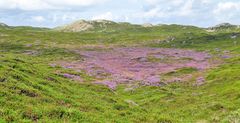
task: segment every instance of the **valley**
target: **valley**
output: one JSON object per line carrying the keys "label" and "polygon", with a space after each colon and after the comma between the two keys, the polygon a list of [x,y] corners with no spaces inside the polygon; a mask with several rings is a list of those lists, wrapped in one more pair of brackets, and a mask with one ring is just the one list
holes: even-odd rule
{"label": "valley", "polygon": [[240,83],[240,30],[238,25],[225,24],[221,24],[214,27],[204,28],[199,27],[173,24],[169,25],[154,25],[148,26],[119,22],[114,22],[105,20],[91,21],[81,20],[70,24],[54,28],[43,28],[19,26],[9,26],[5,24],[0,24],[0,122],[94,122],[98,123],[113,122],[126,123],[124,122],[163,123],[239,123],[240,103],[239,93]]}

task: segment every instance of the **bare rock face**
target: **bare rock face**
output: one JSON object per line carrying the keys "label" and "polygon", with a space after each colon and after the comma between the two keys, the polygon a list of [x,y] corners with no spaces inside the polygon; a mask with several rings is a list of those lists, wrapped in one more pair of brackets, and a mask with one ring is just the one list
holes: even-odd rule
{"label": "bare rock face", "polygon": [[106,20],[92,20],[88,21],[84,20],[78,20],[80,21],[73,22],[73,23],[58,27],[57,26],[54,30],[58,31],[67,32],[76,32],[89,31],[95,29],[101,28],[104,29],[108,27],[106,26],[113,24],[118,24],[112,21]]}
{"label": "bare rock face", "polygon": [[93,29],[94,29],[94,26],[90,23],[84,20],[80,20],[78,21],[77,21],[73,23],[60,27],[55,28],[55,30],[59,31],[68,32],[79,32],[88,30]]}

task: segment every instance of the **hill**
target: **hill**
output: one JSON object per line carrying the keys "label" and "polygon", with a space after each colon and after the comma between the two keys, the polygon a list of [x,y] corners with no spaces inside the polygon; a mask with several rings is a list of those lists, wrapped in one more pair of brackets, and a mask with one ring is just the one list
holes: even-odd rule
{"label": "hill", "polygon": [[124,30],[131,29],[145,28],[149,27],[153,27],[155,26],[149,23],[148,23],[141,25],[133,24],[125,22],[115,22],[107,20],[94,20],[88,21],[84,20],[80,20],[63,26],[60,26],[53,29],[57,31],[68,32],[80,32],[87,31],[104,32],[112,32]]}
{"label": "hill", "polygon": [[168,25],[161,24],[155,25],[148,23],[143,24],[141,25],[133,24],[125,22],[115,22],[107,20],[94,20],[90,21],[82,20],[78,20],[80,21],[73,22],[73,23],[62,26],[57,27],[53,29],[54,31],[67,32],[87,32],[98,33],[96,32],[102,33],[100,32],[107,33],[131,33],[135,34],[138,33],[142,33],[157,32],[162,31],[166,33],[178,30],[186,31],[203,30],[202,28],[195,27],[193,26],[177,25],[176,24]]}
{"label": "hill", "polygon": [[90,21],[82,20],[78,20],[80,21],[73,22],[73,23],[62,26],[56,28],[54,29],[58,31],[69,32],[73,32],[90,31],[98,31],[111,30],[111,29],[120,27],[124,25],[129,25],[125,23],[117,23],[112,21],[104,20],[98,20]]}
{"label": "hill", "polygon": [[0,27],[7,27],[9,26],[3,23],[0,23]]}
{"label": "hill", "polygon": [[204,29],[193,26],[175,25],[169,25],[149,26],[145,27],[128,23],[118,23],[106,21],[94,22],[82,21],[78,23],[90,24],[94,27],[81,32],[69,31],[54,31],[50,29],[46,29],[30,27],[24,27],[0,28],[0,106],[0,122],[90,122],[88,123],[97,122],[101,123],[110,122],[146,122],[173,123],[238,122],[240,115],[239,91],[240,87],[240,55],[240,34],[239,30],[225,30],[212,32],[208,32]]}
{"label": "hill", "polygon": [[227,31],[230,30],[228,31],[233,30],[239,30],[240,29],[240,25],[233,25],[229,23],[222,23],[215,26],[211,27],[210,27],[207,29],[219,31],[223,30]]}

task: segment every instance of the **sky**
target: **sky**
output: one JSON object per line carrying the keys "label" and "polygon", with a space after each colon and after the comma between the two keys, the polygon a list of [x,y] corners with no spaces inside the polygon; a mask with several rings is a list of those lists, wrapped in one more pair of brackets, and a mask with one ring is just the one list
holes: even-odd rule
{"label": "sky", "polygon": [[202,27],[206,27],[213,26],[220,23],[227,22],[234,24],[240,24],[240,0],[0,0],[0,22],[2,22],[12,26],[18,26],[22,25],[26,26],[47,27],[54,27],[73,22],[74,21],[82,19],[89,20],[103,19],[110,20],[118,22],[128,22],[138,24],[148,23],[157,24],[174,24],[193,25]]}

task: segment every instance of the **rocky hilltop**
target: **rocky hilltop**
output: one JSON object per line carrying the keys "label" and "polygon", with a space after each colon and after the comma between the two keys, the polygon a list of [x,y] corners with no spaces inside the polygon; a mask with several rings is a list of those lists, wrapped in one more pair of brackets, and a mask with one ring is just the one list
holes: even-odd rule
{"label": "rocky hilltop", "polygon": [[8,25],[4,23],[0,23],[0,27],[8,27]]}
{"label": "rocky hilltop", "polygon": [[101,31],[101,32],[105,31],[110,32],[114,31],[118,31],[122,29],[128,29],[145,28],[154,27],[156,26],[150,23],[146,23],[141,25],[128,23],[129,22],[116,22],[108,20],[88,20],[90,21],[84,20],[80,20],[63,26],[60,26],[53,29],[57,31],[68,32],[74,32],[91,31]]}
{"label": "rocky hilltop", "polygon": [[188,25],[169,24],[157,24],[155,25],[150,23],[138,24],[134,24],[127,22],[116,22],[108,20],[79,20],[72,23],[61,26],[54,28],[55,31],[66,32],[82,32],[86,31],[103,32],[120,32],[128,30],[146,30],[158,28],[162,28],[170,31],[170,30],[178,28],[185,29],[193,28],[204,29],[208,29],[206,30],[210,32],[214,31],[237,29],[237,30],[240,29],[240,25],[236,25],[228,23],[222,23],[215,26],[210,27],[206,28],[202,28]]}
{"label": "rocky hilltop", "polygon": [[76,21],[72,23],[62,26],[57,27],[54,29],[58,31],[69,32],[76,32],[89,31],[98,29],[102,28],[101,29],[107,28],[114,25],[117,25],[117,23],[112,21],[104,20],[93,20],[89,21],[83,20],[78,20],[80,21]]}
{"label": "rocky hilltop", "polygon": [[222,23],[215,26],[211,27],[208,28],[214,30],[228,29],[236,28],[240,28],[240,26],[239,25],[235,25],[228,23]]}

